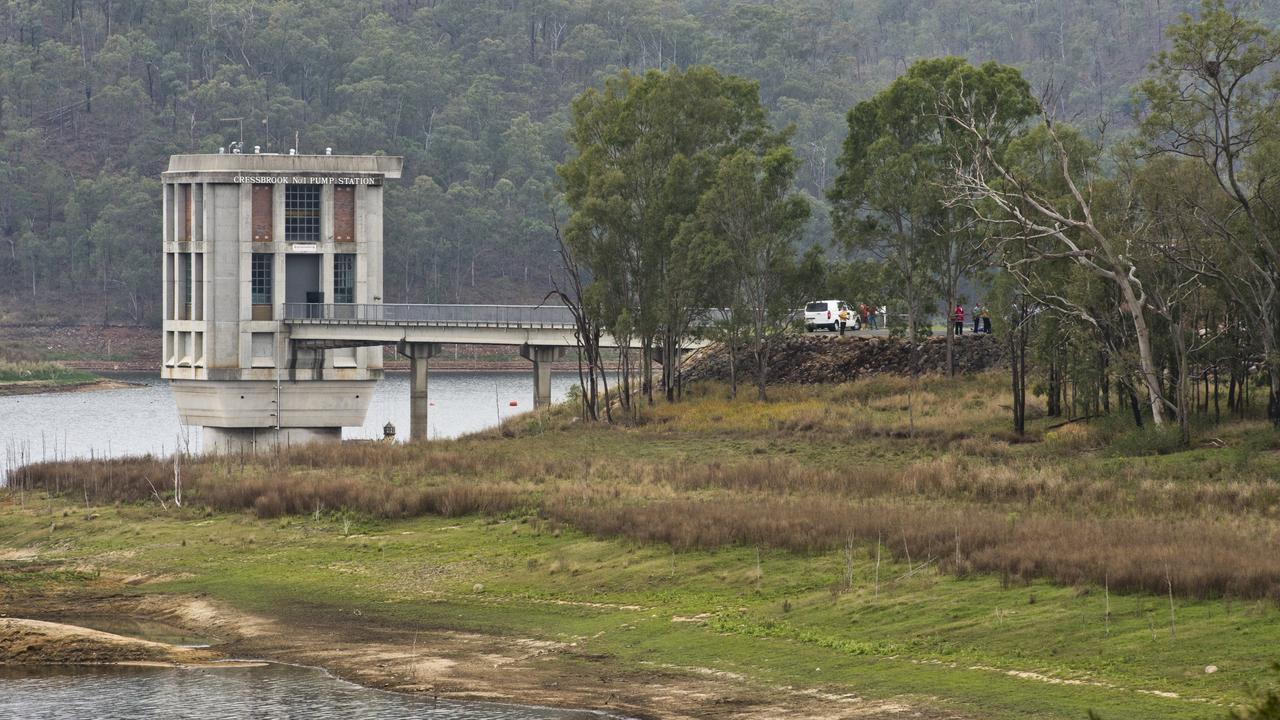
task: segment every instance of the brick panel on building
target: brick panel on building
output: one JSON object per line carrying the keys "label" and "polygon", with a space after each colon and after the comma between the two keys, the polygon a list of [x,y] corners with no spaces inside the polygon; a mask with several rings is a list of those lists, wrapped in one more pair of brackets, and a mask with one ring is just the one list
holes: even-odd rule
{"label": "brick panel on building", "polygon": [[355,188],[347,186],[335,186],[334,191],[334,240],[338,242],[353,242],[355,238]]}
{"label": "brick panel on building", "polygon": [[255,184],[252,189],[252,213],[251,217],[252,231],[252,238],[254,242],[272,242],[272,200],[273,186],[266,184]]}

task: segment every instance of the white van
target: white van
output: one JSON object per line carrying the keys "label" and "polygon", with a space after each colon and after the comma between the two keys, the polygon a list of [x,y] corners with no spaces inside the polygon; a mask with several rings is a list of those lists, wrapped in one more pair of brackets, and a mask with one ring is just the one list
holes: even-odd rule
{"label": "white van", "polygon": [[806,331],[811,332],[818,328],[823,328],[836,332],[841,330],[841,322],[840,317],[842,311],[846,313],[845,329],[860,330],[860,317],[856,309],[845,301],[831,300],[822,300],[807,303],[804,314]]}

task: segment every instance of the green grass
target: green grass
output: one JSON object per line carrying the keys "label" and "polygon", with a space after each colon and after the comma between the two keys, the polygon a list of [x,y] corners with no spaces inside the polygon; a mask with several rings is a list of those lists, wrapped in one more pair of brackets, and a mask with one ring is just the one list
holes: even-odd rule
{"label": "green grass", "polygon": [[15,362],[0,360],[0,383],[39,382],[55,385],[75,384],[92,381],[98,377],[94,374],[82,371],[72,370],[52,362]]}

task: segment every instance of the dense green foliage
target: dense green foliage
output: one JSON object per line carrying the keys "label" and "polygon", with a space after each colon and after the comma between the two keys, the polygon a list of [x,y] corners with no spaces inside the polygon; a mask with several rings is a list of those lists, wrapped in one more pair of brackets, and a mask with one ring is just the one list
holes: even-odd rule
{"label": "dense green foliage", "polygon": [[991,139],[999,145],[1040,110],[1027,83],[1017,70],[991,61],[976,69],[958,56],[919,61],[887,88],[855,106],[848,114],[849,130],[838,163],[841,172],[830,189],[836,237],[844,244],[882,261],[905,306],[907,334],[914,339],[919,325],[933,314],[940,299],[948,309],[957,301],[956,290],[960,280],[990,266],[990,253],[983,248],[985,236],[972,211],[946,203],[944,188],[953,171],[954,158],[971,139],[945,119],[949,108],[967,107],[973,113],[998,119],[1000,128]]}
{"label": "dense green foliage", "polygon": [[[706,321],[700,308],[732,307],[731,319],[754,313],[755,347],[762,348],[768,316],[783,318],[796,301],[783,302],[782,284],[774,280],[794,256],[793,242],[809,212],[806,200],[790,194],[797,164],[787,142],[789,131],[776,132],[768,125],[755,83],[701,65],[685,70],[650,71],[642,77],[625,72],[608,80],[602,93],[591,88],[574,100],[571,138],[577,155],[558,168],[572,213],[564,232],[567,251],[591,275],[588,283],[576,276],[571,284],[583,290],[565,298],[578,315],[622,341],[622,364],[630,364],[629,338],[641,344],[642,388],[652,402],[652,366],[655,359],[663,368],[662,384],[669,400],[675,397],[675,350]],[[761,396],[764,392],[764,358],[756,351]],[[622,403],[629,408],[630,397],[624,376]]]}
{"label": "dense green foliage", "polygon": [[[1012,64],[1024,70],[1034,88],[1052,79],[1063,112],[1125,116],[1128,86],[1164,41],[1164,27],[1195,0],[904,2],[641,0],[214,0],[7,0],[0,4],[0,293],[8,306],[117,320],[156,318],[159,195],[155,180],[171,152],[208,152],[239,138],[268,150],[322,151],[391,153],[406,156],[406,178],[388,198],[388,301],[537,300],[545,293],[548,268],[556,262],[550,225],[555,165],[568,159],[569,99],[610,73],[702,64],[757,81],[774,125],[794,123],[799,187],[816,201],[806,240],[823,244],[830,238],[822,198],[843,139],[845,110],[887,84],[916,58],[951,54]],[[1280,12],[1271,3],[1252,2],[1250,11],[1272,22]],[[58,302],[72,292],[89,303]]]}

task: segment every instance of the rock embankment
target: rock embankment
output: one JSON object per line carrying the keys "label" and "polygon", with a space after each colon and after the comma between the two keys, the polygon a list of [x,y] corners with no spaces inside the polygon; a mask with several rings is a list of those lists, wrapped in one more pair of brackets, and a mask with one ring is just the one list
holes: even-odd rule
{"label": "rock embankment", "polygon": [[[889,374],[906,375],[912,372],[912,353],[910,343],[902,338],[853,335],[842,337],[808,334],[785,336],[776,342],[770,356],[770,382],[785,384],[811,384],[848,382],[864,376]],[[958,373],[973,373],[1006,366],[1003,345],[993,335],[965,335],[955,339],[955,366]],[[710,380],[729,381],[729,356],[722,345],[707,348],[692,359],[684,374],[686,381]],[[918,344],[916,370],[922,373],[946,373],[946,342],[944,337],[929,337]],[[749,382],[755,366],[748,354],[738,358],[737,370],[740,382]]]}

